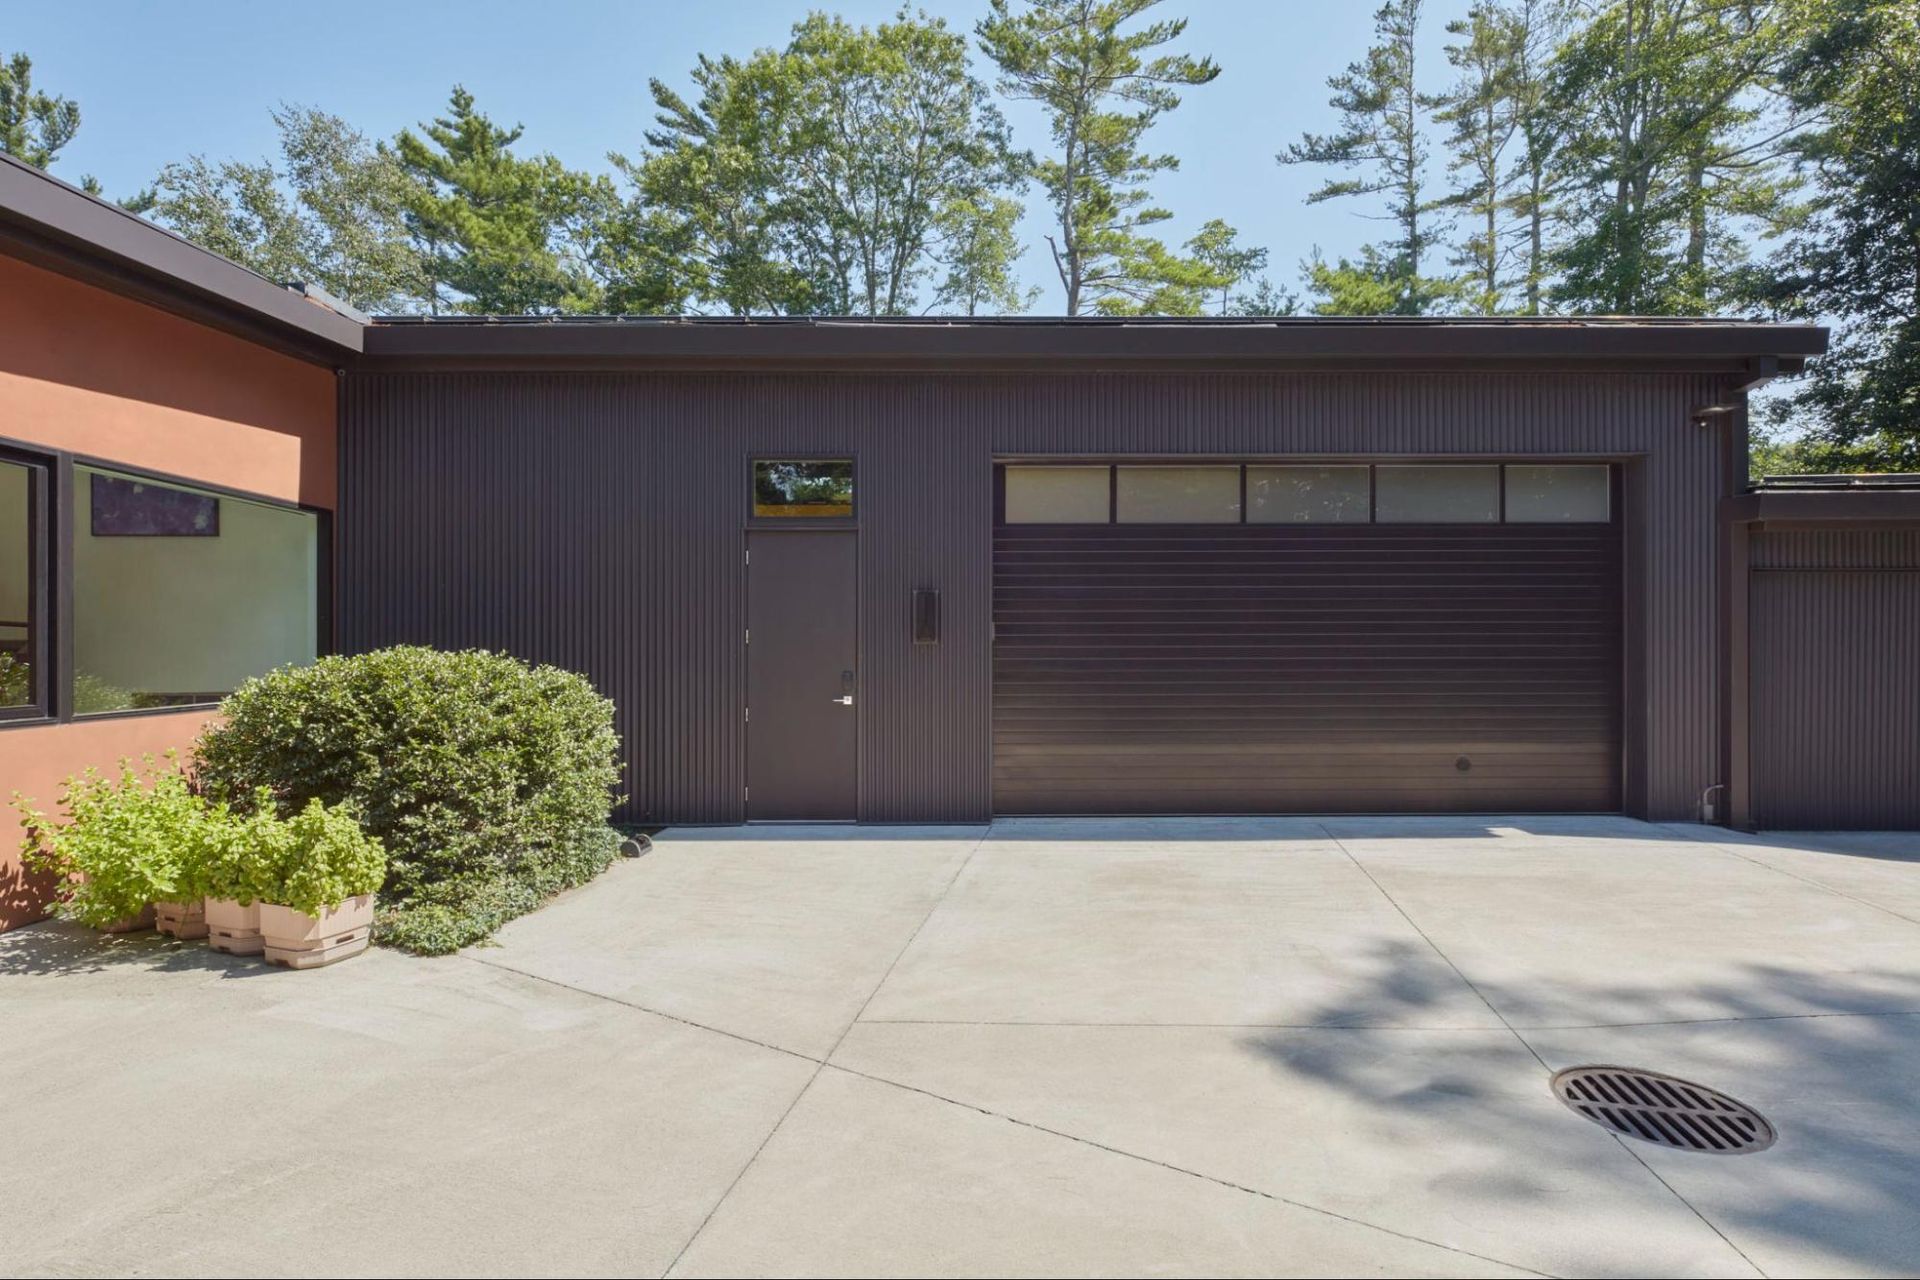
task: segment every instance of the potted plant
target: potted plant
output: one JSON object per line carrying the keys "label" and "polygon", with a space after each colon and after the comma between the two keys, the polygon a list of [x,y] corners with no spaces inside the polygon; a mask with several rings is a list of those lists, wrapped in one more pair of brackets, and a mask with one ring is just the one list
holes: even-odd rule
{"label": "potted plant", "polygon": [[192,867],[208,821],[206,807],[170,752],[162,768],[150,756],[143,759],[145,774],[123,759],[118,778],[102,777],[96,769],[67,780],[59,801],[65,820],[55,822],[17,793],[13,800],[27,835],[22,845],[28,869],[53,876],[56,884],[54,910],[61,916],[110,933],[152,927],[156,902],[176,906],[175,922],[183,922],[197,896]]}
{"label": "potted plant", "polygon": [[233,955],[261,955],[264,945],[260,925],[259,887],[263,867],[273,862],[284,839],[271,793],[263,787],[256,792],[252,812],[243,818],[229,812],[223,802],[216,806],[225,819],[201,846],[202,860],[198,878],[205,900],[208,944],[214,949]]}
{"label": "potted plant", "polygon": [[375,895],[386,877],[386,856],[379,840],[364,833],[350,808],[328,805],[316,798],[288,819],[272,821],[273,832],[247,850],[256,868],[260,928],[267,960],[294,968],[317,967],[359,954],[370,944]]}

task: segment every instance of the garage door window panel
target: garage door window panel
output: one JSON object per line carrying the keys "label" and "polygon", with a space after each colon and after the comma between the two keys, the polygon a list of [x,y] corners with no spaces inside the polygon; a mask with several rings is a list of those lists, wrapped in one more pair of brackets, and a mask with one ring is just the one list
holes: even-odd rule
{"label": "garage door window panel", "polygon": [[1610,518],[1611,469],[1603,464],[1575,464],[1571,465],[1509,465],[1505,470],[1505,518],[1510,523],[1606,523]]}
{"label": "garage door window panel", "polygon": [[1240,522],[1240,468],[1236,466],[1123,466],[1117,469],[1116,500],[1116,521],[1122,524],[1228,524]]}
{"label": "garage door window panel", "polygon": [[1108,524],[1111,519],[1111,468],[1104,466],[1009,466],[1004,469],[1006,523],[1013,524],[1055,523],[1078,524]]}
{"label": "garage door window panel", "polygon": [[1387,465],[1376,468],[1375,519],[1380,523],[1496,523],[1500,520],[1500,468],[1495,465]]}
{"label": "garage door window panel", "polygon": [[1246,473],[1247,522],[1251,524],[1320,523],[1365,523],[1370,519],[1371,481],[1368,466],[1248,466]]}

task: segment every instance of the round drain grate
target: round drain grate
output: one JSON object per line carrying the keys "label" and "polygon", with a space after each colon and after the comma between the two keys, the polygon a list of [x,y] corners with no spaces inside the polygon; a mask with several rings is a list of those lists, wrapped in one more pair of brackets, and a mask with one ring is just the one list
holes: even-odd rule
{"label": "round drain grate", "polygon": [[1661,1073],[1609,1065],[1592,1065],[1569,1068],[1554,1075],[1550,1087],[1569,1108],[1618,1134],[1676,1149],[1713,1154],[1747,1154],[1770,1148],[1777,1136],[1772,1125],[1754,1109],[1716,1090]]}

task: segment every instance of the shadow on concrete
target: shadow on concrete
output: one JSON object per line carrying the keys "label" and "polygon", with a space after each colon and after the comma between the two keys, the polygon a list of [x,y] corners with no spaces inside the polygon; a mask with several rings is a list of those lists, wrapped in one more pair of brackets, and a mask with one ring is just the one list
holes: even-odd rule
{"label": "shadow on concrete", "polygon": [[276,971],[257,957],[230,956],[209,948],[203,940],[181,941],[149,930],[123,934],[106,934],[64,921],[53,920],[0,934],[0,976],[62,976],[134,968],[159,972],[208,971],[239,979]]}
{"label": "shadow on concrete", "polygon": [[942,841],[977,841],[988,834],[988,824],[923,824],[907,825],[822,823],[818,824],[749,824],[726,826],[683,826],[660,829],[653,838],[656,848],[677,844],[743,842],[803,842],[820,843]]}
{"label": "shadow on concrete", "polygon": [[1885,861],[1920,863],[1920,832],[1839,831],[1835,832],[1766,832],[1740,837],[1729,843],[1736,847],[1755,845],[1776,849],[1804,850]]}
{"label": "shadow on concrete", "polygon": [[[1527,1064],[1547,1096],[1550,1071],[1585,1062],[1606,1062],[1666,1072],[1722,1089],[1761,1110],[1781,1132],[1775,1148],[1736,1158],[1674,1151],[1622,1139],[1685,1199],[1762,1263],[1812,1268],[1792,1273],[1916,1274],[1920,1264],[1920,1042],[1920,964],[1911,971],[1813,975],[1776,965],[1750,964],[1733,979],[1686,991],[1688,1006],[1712,1005],[1718,1018],[1602,1026],[1520,1028],[1520,1037],[1550,1065]],[[1336,1036],[1278,1028],[1249,1034],[1242,1045],[1279,1072],[1333,1086],[1389,1116],[1414,1114],[1470,1129],[1511,1149],[1552,1150],[1573,1127],[1592,1123],[1572,1113],[1518,1103],[1513,1092],[1516,1041],[1503,1036],[1460,1038],[1440,1069],[1390,1055],[1350,1052]],[[1374,994],[1353,997],[1355,1009],[1388,998],[1404,1008],[1441,1007],[1449,986],[1433,978],[1423,946],[1385,943],[1359,972],[1370,973]],[[1657,984],[1594,980],[1580,1003],[1598,1010],[1657,1004]],[[1494,1174],[1476,1190],[1507,1210],[1548,1203],[1534,1182]],[[1496,984],[1476,983],[1496,1009],[1521,1004],[1521,993]],[[1346,1001],[1306,1020],[1320,1027],[1350,1025]]]}
{"label": "shadow on concrete", "polygon": [[[656,837],[658,844],[729,841],[804,842],[951,840],[987,838],[994,841],[1131,842],[1188,841],[1250,842],[1327,841],[1329,833],[1339,839],[1418,839],[1585,838],[1676,843],[1687,837],[1657,825],[1615,815],[1438,815],[1336,816],[1279,815],[1164,817],[1004,817],[987,824],[779,824],[665,828]],[[1702,827],[1703,838],[1713,839],[1720,829]]]}

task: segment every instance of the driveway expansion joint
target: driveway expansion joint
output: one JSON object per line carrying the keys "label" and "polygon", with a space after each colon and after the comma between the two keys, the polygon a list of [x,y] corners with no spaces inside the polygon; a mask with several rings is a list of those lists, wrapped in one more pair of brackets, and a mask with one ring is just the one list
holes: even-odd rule
{"label": "driveway expansion joint", "polygon": [[966,853],[853,1016],[842,1030],[823,1058],[815,1059],[800,1054],[815,1063],[815,1068],[787,1106],[661,1274],[663,1278],[671,1275],[775,1137],[794,1110],[826,1069],[828,1060],[844,1041],[920,934],[991,833],[990,825]]}
{"label": "driveway expansion joint", "polygon": [[929,1089],[828,1061],[823,1068],[875,1083],[907,1091],[936,1101],[1129,1160],[1136,1161],[1203,1182],[1412,1242],[1532,1275],[1559,1279],[1550,1273],[1390,1228],[1353,1216],[1212,1175],[972,1103],[965,1102]]}
{"label": "driveway expansion joint", "polygon": [[1920,925],[1920,919],[1884,905],[1758,859],[1741,851],[1741,846],[1695,834],[1686,828],[1695,824],[1662,824],[1663,829],[1675,831],[1684,838],[1732,856],[1748,865],[1786,877],[1816,889],[1893,917],[1906,923]]}
{"label": "driveway expansion joint", "polygon": [[825,1060],[808,1054],[661,1010],[632,1001],[462,952],[459,957],[479,965],[655,1017],[694,1029],[819,1065]]}

